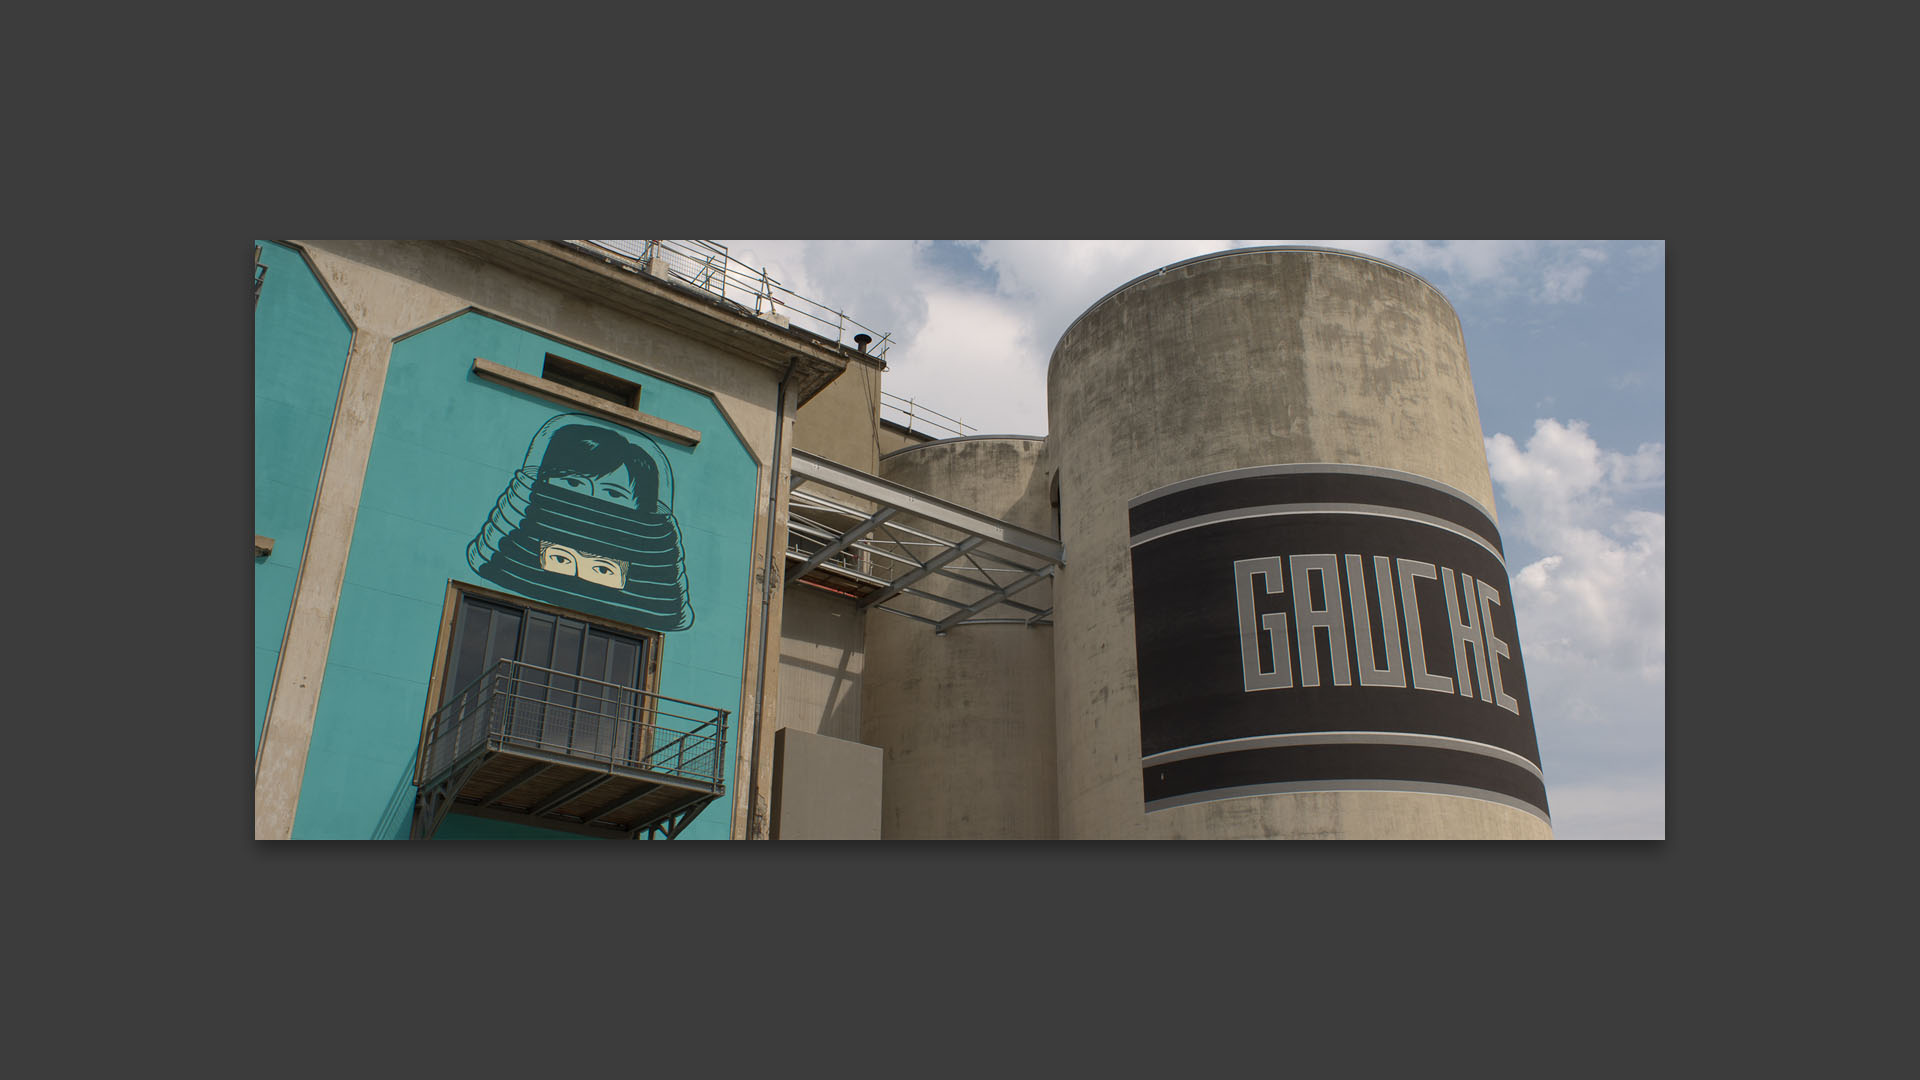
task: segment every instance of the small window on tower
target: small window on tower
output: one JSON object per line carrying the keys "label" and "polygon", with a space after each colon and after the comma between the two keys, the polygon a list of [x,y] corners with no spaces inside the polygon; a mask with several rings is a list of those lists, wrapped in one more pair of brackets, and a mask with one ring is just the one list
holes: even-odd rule
{"label": "small window on tower", "polygon": [[548,353],[543,366],[542,378],[578,391],[598,397],[630,409],[638,409],[641,389],[638,384]]}

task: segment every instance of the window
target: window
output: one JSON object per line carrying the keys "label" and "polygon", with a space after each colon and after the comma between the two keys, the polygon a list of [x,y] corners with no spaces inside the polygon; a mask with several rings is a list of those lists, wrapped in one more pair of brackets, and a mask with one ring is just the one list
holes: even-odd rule
{"label": "window", "polygon": [[[642,631],[618,630],[556,609],[460,589],[443,662],[445,674],[440,687],[439,708],[465,695],[472,704],[460,708],[489,708],[489,724],[519,746],[564,756],[635,765],[645,760],[651,749],[651,716],[640,691],[646,690],[657,665],[657,638]],[[475,688],[476,679],[495,672],[500,676]],[[515,661],[502,670],[501,661]]]}
{"label": "window", "polygon": [[543,366],[541,378],[631,409],[638,409],[641,389],[638,384],[548,353]]}

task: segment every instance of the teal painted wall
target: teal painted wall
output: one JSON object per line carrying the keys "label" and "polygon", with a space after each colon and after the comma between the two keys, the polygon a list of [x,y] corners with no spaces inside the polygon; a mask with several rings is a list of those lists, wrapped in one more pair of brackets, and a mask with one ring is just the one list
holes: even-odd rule
{"label": "teal painted wall", "polygon": [[[466,550],[528,452],[529,442],[546,421],[572,410],[473,375],[476,356],[538,376],[549,353],[641,384],[641,411],[699,430],[703,441],[691,448],[656,439],[671,467],[694,620],[690,628],[663,634],[659,693],[737,711],[741,693],[757,471],[754,461],[710,397],[627,369],[486,315],[470,312],[395,343],[382,399],[293,831],[295,838],[403,838],[410,824],[413,762],[428,694],[448,579],[507,592],[469,567]],[[557,837],[565,833],[450,815],[439,835]],[[730,797],[709,805],[681,837],[726,839]],[[740,726],[734,715],[726,731],[728,790]]]}
{"label": "teal painted wall", "polygon": [[254,490],[254,532],[275,539],[271,555],[254,559],[255,745],[257,750],[344,369],[352,337],[351,328],[298,252],[278,244],[260,241],[260,260],[267,268],[255,309]]}

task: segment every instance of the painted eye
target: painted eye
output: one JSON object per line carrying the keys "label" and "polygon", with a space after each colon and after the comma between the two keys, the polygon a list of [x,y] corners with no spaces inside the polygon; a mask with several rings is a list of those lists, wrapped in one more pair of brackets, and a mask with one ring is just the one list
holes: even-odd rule
{"label": "painted eye", "polygon": [[594,565],[592,569],[597,574],[603,576],[610,576],[612,572],[610,568],[604,565]]}
{"label": "painted eye", "polygon": [[550,561],[558,565],[567,565],[570,561],[566,555],[554,553],[548,556]]}
{"label": "painted eye", "polygon": [[562,479],[565,485],[575,490],[587,490],[587,484],[578,477],[567,477]]}

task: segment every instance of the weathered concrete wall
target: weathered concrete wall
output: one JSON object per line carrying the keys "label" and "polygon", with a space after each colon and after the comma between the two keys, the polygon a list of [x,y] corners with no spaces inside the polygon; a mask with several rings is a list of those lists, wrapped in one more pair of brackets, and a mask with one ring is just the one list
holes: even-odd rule
{"label": "weathered concrete wall", "polygon": [[1048,377],[1051,449],[1058,464],[1062,538],[1068,562],[1056,581],[1055,633],[1060,833],[1068,838],[1287,837],[1549,837],[1540,818],[1507,806],[1436,794],[1368,791],[1273,794],[1144,812],[1127,501],[1161,485],[1229,469],[1281,463],[1351,463],[1403,470],[1453,486],[1494,514],[1492,490],[1462,334],[1452,308],[1436,290],[1407,271],[1363,257],[1321,251],[1261,249],[1211,256],[1168,267],[1117,290],[1070,325],[1053,352]]}
{"label": "weathered concrete wall", "polygon": [[780,840],[876,840],[882,838],[880,807],[883,778],[882,751],[871,746],[783,727],[775,733],[775,786],[772,838]]}
{"label": "weathered concrete wall", "polygon": [[877,471],[879,456],[884,452],[878,416],[881,402],[881,371],[872,362],[856,361],[848,365],[848,370],[799,409],[795,422],[795,448],[868,473]]}
{"label": "weathered concrete wall", "polygon": [[[942,637],[931,626],[881,611],[867,615],[867,668],[863,684],[862,741],[886,749],[884,835],[889,839],[1037,839],[1055,837],[1052,628],[1017,625],[958,626]],[[882,459],[882,477],[1049,536],[1055,535],[1042,439],[991,437],[948,440],[909,448]],[[926,590],[972,601],[980,591],[936,576]],[[1043,610],[1052,604],[1051,583],[1042,581],[1014,598]],[[928,601],[913,600],[930,615],[952,613]]]}
{"label": "weathered concrete wall", "polygon": [[880,426],[878,439],[880,451],[882,457],[904,448],[921,445],[934,440],[928,436],[884,421]]}
{"label": "weathered concrete wall", "polygon": [[785,728],[857,742],[860,737],[861,686],[865,654],[864,618],[850,598],[838,596],[805,584],[788,585],[780,639],[778,714]]}

